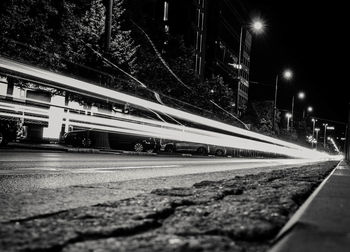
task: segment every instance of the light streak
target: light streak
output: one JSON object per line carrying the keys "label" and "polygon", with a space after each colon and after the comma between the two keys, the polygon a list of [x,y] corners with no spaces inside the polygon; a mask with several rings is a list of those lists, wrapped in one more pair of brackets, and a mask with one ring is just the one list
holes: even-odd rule
{"label": "light streak", "polygon": [[[82,81],[16,62],[0,57],[0,69],[6,72],[10,75],[21,76],[42,82],[51,87],[77,93],[91,97],[118,103],[123,102],[165,114],[188,121],[241,135],[243,137],[249,137],[257,140],[269,142],[270,144],[233,136],[207,131],[190,128],[167,123],[162,127],[164,123],[155,121],[158,127],[150,127],[146,125],[137,125],[125,124],[118,122],[118,131],[122,130],[123,132],[138,133],[142,132],[151,136],[181,141],[202,143],[251,150],[276,153],[293,157],[326,157],[327,155],[295,144],[270,137],[246,130],[210,119],[179,110],[119,92]],[[99,129],[111,130],[112,129],[107,122],[107,126],[99,126]],[[90,121],[86,118],[89,123],[96,123],[96,118]],[[85,125],[78,122],[74,125]],[[98,121],[105,122],[101,117]],[[180,126],[182,130],[181,135],[179,132]],[[128,125],[128,129],[123,127]],[[194,133],[187,132],[189,130]],[[72,113],[69,119],[71,120]]]}

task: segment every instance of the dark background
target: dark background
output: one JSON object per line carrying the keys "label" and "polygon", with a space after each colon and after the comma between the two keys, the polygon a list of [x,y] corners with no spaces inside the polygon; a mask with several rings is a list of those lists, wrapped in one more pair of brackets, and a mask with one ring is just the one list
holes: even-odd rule
{"label": "dark background", "polygon": [[295,99],[295,112],[300,114],[302,109],[310,104],[314,109],[314,116],[331,120],[346,122],[348,106],[350,99],[347,89],[348,75],[347,51],[348,45],[345,41],[348,31],[345,13],[347,9],[341,1],[269,1],[245,0],[250,10],[251,17],[261,16],[267,26],[263,34],[254,35],[251,56],[251,71],[250,80],[254,82],[250,86],[250,99],[273,99],[275,78],[277,73],[281,73],[286,68],[290,68],[294,74],[293,79],[289,81],[278,81],[278,107],[284,109],[291,109],[292,94],[302,90],[306,93],[306,98],[302,101]]}

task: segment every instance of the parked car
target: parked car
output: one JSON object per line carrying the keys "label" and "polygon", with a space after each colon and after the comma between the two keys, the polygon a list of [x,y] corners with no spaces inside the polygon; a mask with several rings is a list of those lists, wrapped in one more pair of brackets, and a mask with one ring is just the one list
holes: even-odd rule
{"label": "parked car", "polygon": [[75,147],[83,147],[108,148],[122,150],[127,150],[139,152],[152,152],[157,149],[157,145],[155,139],[151,137],[130,134],[118,132],[108,132],[96,130],[77,130],[65,133],[62,139],[62,143]]}
{"label": "parked car", "polygon": [[227,148],[222,146],[212,145],[210,145],[209,152],[209,154],[217,156],[223,156],[227,155]]}
{"label": "parked car", "polygon": [[199,143],[187,142],[179,141],[167,140],[161,139],[160,142],[160,149],[161,151],[170,152],[177,152],[192,153],[201,155],[205,155],[209,153],[209,145]]}
{"label": "parked car", "polygon": [[3,118],[0,118],[0,147],[2,146],[6,146],[8,143],[9,142],[16,140],[20,127],[18,121],[14,120],[7,120]]}

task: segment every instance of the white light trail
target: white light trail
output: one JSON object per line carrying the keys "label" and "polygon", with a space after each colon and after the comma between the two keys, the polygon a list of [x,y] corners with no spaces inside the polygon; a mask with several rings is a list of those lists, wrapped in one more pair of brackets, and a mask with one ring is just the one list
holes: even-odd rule
{"label": "white light trail", "polygon": [[[45,83],[45,85],[88,96],[104,100],[107,99],[112,102],[120,102],[120,101],[156,111],[162,113],[181,119],[234,133],[239,135],[271,143],[271,144],[256,141],[202,130],[203,131],[186,127],[180,135],[178,131],[174,131],[175,127],[179,130],[181,126],[168,123],[165,126],[171,129],[161,129],[163,122],[153,121],[161,127],[149,127],[145,125],[132,126],[128,125],[129,129],[122,129],[125,131],[141,131],[155,137],[159,137],[182,141],[196,142],[236,148],[255,150],[280,154],[295,157],[324,157],[327,155],[301,146],[277,139],[256,133],[223,123],[162,105],[119,92],[82,81],[16,62],[0,57],[0,69],[16,76],[21,76]],[[118,120],[118,130],[121,130],[120,123]],[[101,130],[104,127],[109,130],[109,126],[101,126]],[[96,123],[96,118],[91,121],[91,123]],[[185,131],[190,129],[193,134]],[[100,117],[98,121],[104,121]]]}

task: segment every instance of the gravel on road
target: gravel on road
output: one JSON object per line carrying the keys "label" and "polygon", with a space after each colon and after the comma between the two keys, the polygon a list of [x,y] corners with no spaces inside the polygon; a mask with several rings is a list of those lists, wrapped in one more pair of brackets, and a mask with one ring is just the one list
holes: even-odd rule
{"label": "gravel on road", "polygon": [[109,201],[104,203],[21,219],[2,222],[0,228],[0,251],[63,251],[67,252],[78,251],[257,251],[266,251],[279,231],[312,192],[335,167],[337,162],[330,162],[321,163],[242,176],[237,176],[218,181],[203,181],[195,184],[191,187],[183,187],[159,189],[130,198],[116,201]]}

